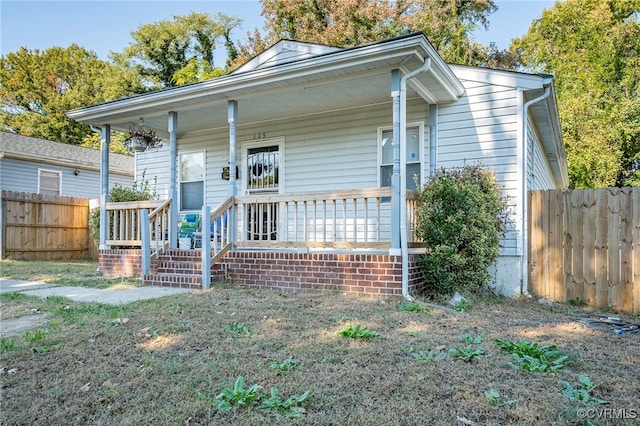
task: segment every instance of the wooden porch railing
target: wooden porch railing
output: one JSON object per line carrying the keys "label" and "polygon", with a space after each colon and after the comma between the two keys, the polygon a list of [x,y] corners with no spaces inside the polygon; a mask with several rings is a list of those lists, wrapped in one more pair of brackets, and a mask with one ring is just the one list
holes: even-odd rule
{"label": "wooden porch railing", "polygon": [[163,205],[168,201],[143,201],[106,203],[108,236],[105,242],[106,245],[116,246],[141,247],[141,239],[140,216],[141,210],[145,209],[154,211]]}
{"label": "wooden porch railing", "polygon": [[150,213],[148,218],[150,229],[150,241],[151,259],[156,258],[170,247],[170,243],[171,207],[171,199],[165,201],[157,207]]}
{"label": "wooden porch railing", "polygon": [[334,248],[390,248],[391,235],[390,200],[391,192],[390,188],[377,188],[334,192],[317,192],[293,194],[265,194],[236,197],[238,228],[235,245],[239,247],[274,246],[285,247]]}
{"label": "wooden porch railing", "polygon": [[[211,252],[214,258],[220,257],[233,245],[240,248],[254,247],[258,248],[279,247],[334,248],[352,249],[356,248],[383,249],[390,247],[392,234],[391,219],[390,187],[347,191],[298,193],[294,194],[264,194],[230,197],[212,211],[207,221],[210,230]],[[141,247],[140,211],[144,209],[150,210],[149,217],[151,255],[155,256],[169,246],[171,200],[116,203],[107,203],[109,235],[106,245]],[[408,192],[407,199],[408,240],[411,246],[420,242],[414,236],[419,204],[418,193]],[[198,233],[195,238],[202,238],[203,233]]]}

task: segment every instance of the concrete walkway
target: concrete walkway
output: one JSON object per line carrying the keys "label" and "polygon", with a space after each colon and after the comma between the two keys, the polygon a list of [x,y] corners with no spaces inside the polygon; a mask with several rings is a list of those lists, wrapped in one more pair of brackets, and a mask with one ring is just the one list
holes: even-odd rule
{"label": "concrete walkway", "polygon": [[187,289],[164,287],[142,287],[116,290],[66,286],[37,282],[23,281],[0,278],[0,293],[15,292],[19,292],[26,295],[37,296],[43,298],[51,296],[61,296],[77,302],[93,302],[111,305],[121,305],[143,300],[158,298],[170,295],[185,293],[191,291]]}

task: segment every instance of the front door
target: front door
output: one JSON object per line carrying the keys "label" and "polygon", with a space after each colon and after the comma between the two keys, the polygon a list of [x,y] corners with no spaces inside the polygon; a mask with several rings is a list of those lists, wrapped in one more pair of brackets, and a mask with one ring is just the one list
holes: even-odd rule
{"label": "front door", "polygon": [[[250,144],[246,149],[247,193],[254,195],[276,193],[280,191],[281,175],[281,143],[277,142],[271,143]],[[278,203],[252,203],[247,208],[246,214],[248,219],[247,240],[277,240],[278,208]]]}

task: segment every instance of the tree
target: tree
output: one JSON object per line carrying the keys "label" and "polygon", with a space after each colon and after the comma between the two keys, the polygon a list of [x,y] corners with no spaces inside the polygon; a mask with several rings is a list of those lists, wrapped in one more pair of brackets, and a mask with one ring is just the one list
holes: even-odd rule
{"label": "tree", "polygon": [[86,140],[95,139],[89,126],[78,123],[66,117],[65,111],[96,103],[109,101],[145,90],[135,72],[123,70],[110,63],[100,60],[95,53],[74,44],[66,48],[55,47],[42,51],[23,48],[0,58],[0,121],[2,130],[45,139],[80,145]]}
{"label": "tree", "polygon": [[577,188],[640,184],[640,23],[638,19],[640,12],[640,0],[565,0],[544,11],[541,18],[534,22],[526,35],[513,41],[511,50],[529,70],[554,74],[563,136],[567,155],[571,186]]}
{"label": "tree", "polygon": [[446,61],[477,65],[487,63],[494,50],[473,41],[472,32],[479,27],[488,28],[488,15],[497,10],[493,0],[345,0],[341,1],[325,0],[261,0],[263,8],[262,13],[266,21],[264,38],[256,32],[247,35],[247,44],[240,46],[236,65],[241,64],[280,39],[292,39],[341,47],[349,47],[422,30]]}
{"label": "tree", "polygon": [[231,31],[240,25],[243,20],[221,13],[216,14],[214,18],[205,13],[194,12],[184,16],[175,15],[172,20],[166,20],[140,26],[137,30],[132,32],[133,41],[121,54],[113,54],[112,58],[123,67],[134,68],[144,77],[151,88],[176,86],[216,77],[227,73],[224,68],[216,67],[214,63],[214,52],[217,44],[223,42],[227,52],[227,64],[234,60],[238,52],[230,38]]}

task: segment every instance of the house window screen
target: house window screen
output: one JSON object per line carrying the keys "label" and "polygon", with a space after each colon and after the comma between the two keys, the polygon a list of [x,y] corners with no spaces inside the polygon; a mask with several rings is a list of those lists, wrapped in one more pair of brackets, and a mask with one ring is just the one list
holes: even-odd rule
{"label": "house window screen", "polygon": [[279,187],[279,175],[280,167],[279,146],[276,145],[261,147],[247,149],[247,189],[250,191],[277,191]]}
{"label": "house window screen", "polygon": [[[420,151],[420,147],[419,126],[408,127],[406,133],[406,175],[407,189],[412,190],[417,190],[418,186],[415,181],[420,182],[421,174]],[[381,187],[390,187],[393,169],[393,129],[381,131],[381,152],[380,183]]]}
{"label": "house window screen", "polygon": [[57,171],[39,170],[39,188],[38,192],[41,194],[54,195],[61,195],[61,173]]}
{"label": "house window screen", "polygon": [[180,210],[200,210],[204,204],[204,187],[205,165],[204,153],[199,152],[197,153],[189,153],[181,154],[180,159]]}

